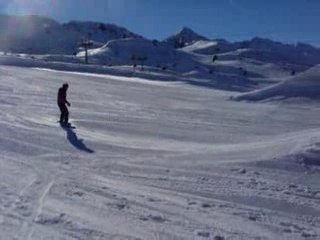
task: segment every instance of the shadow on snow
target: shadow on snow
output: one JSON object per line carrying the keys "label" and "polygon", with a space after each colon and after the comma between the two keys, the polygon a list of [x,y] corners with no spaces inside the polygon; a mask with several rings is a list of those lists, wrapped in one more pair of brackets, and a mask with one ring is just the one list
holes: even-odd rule
{"label": "shadow on snow", "polygon": [[89,148],[84,144],[83,139],[79,139],[77,135],[73,129],[72,127],[66,127],[61,125],[61,127],[65,130],[67,134],[67,138],[70,143],[76,148],[79,150],[89,153],[94,153],[94,150],[93,150]]}

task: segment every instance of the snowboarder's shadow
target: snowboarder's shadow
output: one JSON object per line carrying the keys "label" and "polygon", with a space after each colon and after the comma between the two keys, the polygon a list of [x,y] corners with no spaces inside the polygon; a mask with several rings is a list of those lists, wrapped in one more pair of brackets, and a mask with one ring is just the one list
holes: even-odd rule
{"label": "snowboarder's shadow", "polygon": [[66,127],[62,125],[61,126],[67,133],[67,138],[70,143],[76,148],[82,151],[89,153],[94,153],[94,150],[93,150],[89,148],[84,144],[83,139],[79,139],[77,135],[74,131],[72,127]]}

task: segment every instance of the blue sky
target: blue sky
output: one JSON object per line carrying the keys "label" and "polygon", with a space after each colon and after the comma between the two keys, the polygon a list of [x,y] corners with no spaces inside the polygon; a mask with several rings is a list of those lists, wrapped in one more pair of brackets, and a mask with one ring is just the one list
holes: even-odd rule
{"label": "blue sky", "polygon": [[301,41],[320,45],[320,0],[0,0],[0,12],[8,14],[36,14],[51,17],[61,22],[66,22],[72,20],[89,20],[113,23],[127,28],[132,31],[151,39],[163,39],[176,32],[185,25],[197,32],[210,38],[224,38],[231,41],[249,39],[255,36],[266,37],[276,40],[293,43]]}

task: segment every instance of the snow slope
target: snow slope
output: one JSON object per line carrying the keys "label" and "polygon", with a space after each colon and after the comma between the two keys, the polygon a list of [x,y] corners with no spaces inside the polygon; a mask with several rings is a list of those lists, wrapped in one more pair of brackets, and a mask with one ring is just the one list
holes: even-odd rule
{"label": "snow slope", "polygon": [[236,100],[256,100],[254,101],[262,100],[274,97],[284,97],[282,98],[295,97],[320,98],[320,65],[318,65],[306,71],[295,76],[289,78],[277,84],[261,89],[240,95],[235,97]]}
{"label": "snow slope", "polygon": [[[320,239],[319,145],[320,141],[319,116],[320,110],[318,101],[253,103],[229,101],[230,93],[176,82],[148,81],[143,79],[51,71],[24,67],[0,66],[0,156],[0,225],[1,239],[33,240],[52,239],[136,239],[200,240],[207,239]],[[77,129],[63,129],[57,124],[58,114],[56,103],[56,91],[66,81],[70,85],[68,96],[71,103],[71,120]]]}
{"label": "snow slope", "polygon": [[222,53],[231,52],[241,48],[241,46],[239,45],[235,45],[224,40],[199,40],[181,49],[182,50],[188,52],[192,52],[200,54],[209,55],[213,55]]}
{"label": "snow slope", "polygon": [[[133,65],[133,62],[140,66],[141,62],[140,59],[145,57],[144,65],[152,66],[160,68],[163,67],[171,67],[175,63],[180,65],[184,65],[182,62],[195,65],[196,63],[194,60],[192,63],[192,56],[181,52],[178,52],[174,49],[163,43],[153,42],[149,40],[143,39],[128,38],[128,39],[117,40],[109,41],[107,44],[100,48],[90,50],[88,54],[91,58],[91,62],[103,63],[106,65]],[[79,57],[84,57],[85,53],[84,51],[76,55]],[[190,66],[185,66],[186,69],[190,69]]]}
{"label": "snow slope", "polygon": [[[90,63],[98,65],[113,66],[133,66],[135,63],[139,69],[143,69],[145,65],[149,69],[163,73],[172,73],[172,78],[190,78],[198,80],[202,79],[202,81],[210,85],[214,85],[218,88],[232,89],[252,89],[252,86],[258,84],[260,80],[267,77],[263,75],[265,71],[255,64],[246,64],[247,61],[238,61],[240,52],[235,52],[231,58],[232,52],[225,56],[219,55],[219,60],[212,62],[212,56],[198,54],[192,52],[188,52],[183,49],[179,50],[169,47],[167,43],[157,42],[144,39],[139,39],[127,38],[129,39],[114,40],[110,41],[101,48],[92,49],[88,51],[89,59]],[[77,55],[78,58],[83,59],[85,55],[84,50]],[[246,70],[246,76],[243,76],[244,68],[250,65],[250,69]],[[199,42],[199,45],[192,47],[202,47],[204,42]],[[251,68],[256,68],[258,71],[251,71]],[[250,80],[255,77],[255,81]]]}
{"label": "snow slope", "polygon": [[247,41],[231,43],[224,40],[216,40],[198,41],[186,47],[182,48],[183,51],[188,52],[192,52],[205,55],[216,55],[220,59],[225,59],[225,55],[234,55],[234,53],[238,53],[237,58],[257,60],[266,63],[272,63],[284,65],[290,65],[291,68],[297,71],[301,71],[301,66],[306,66],[310,67],[320,63],[320,49],[316,47],[307,44],[299,43],[295,45],[277,42],[267,39],[257,37]]}

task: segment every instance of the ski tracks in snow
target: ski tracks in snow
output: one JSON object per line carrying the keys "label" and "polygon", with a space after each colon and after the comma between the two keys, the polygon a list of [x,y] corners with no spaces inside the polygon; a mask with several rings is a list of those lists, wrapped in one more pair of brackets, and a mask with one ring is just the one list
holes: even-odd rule
{"label": "ski tracks in snow", "polygon": [[[173,231],[163,231],[160,235],[165,236],[166,232],[177,232],[182,225],[184,229],[200,229],[194,234],[200,236],[211,236],[218,233],[224,236],[246,239],[259,238],[263,236],[273,239],[289,239],[303,237],[314,239],[320,234],[319,213],[316,209],[316,199],[292,198],[287,189],[301,186],[287,185],[283,182],[274,181],[263,177],[265,173],[252,169],[228,169],[232,172],[217,171],[213,173],[180,170],[171,172],[164,169],[160,170],[155,174],[157,168],[141,167],[128,164],[126,169],[122,165],[122,170],[114,171],[104,175],[96,175],[94,182],[103,186],[119,198],[124,197],[127,203],[122,208],[136,215],[141,221],[159,223],[166,229],[171,228],[167,225],[173,224],[177,229]],[[139,206],[144,208],[143,214],[132,210]],[[308,225],[311,220],[314,226]]]}
{"label": "ski tracks in snow", "polygon": [[5,209],[3,222],[7,218],[14,218],[19,220],[22,224],[20,230],[15,233],[17,239],[32,240],[33,235],[41,225],[41,217],[45,203],[46,198],[56,181],[56,179],[61,177],[65,174],[64,161],[61,161],[58,165],[46,162],[46,156],[38,156],[36,160],[32,157],[33,164],[27,164],[32,158],[26,159],[22,162],[21,161],[13,160],[17,164],[23,164],[25,171],[28,171],[32,173],[33,177],[17,195],[16,199]]}
{"label": "ski tracks in snow", "polygon": [[[55,181],[51,180],[44,189],[39,199],[38,206],[38,207],[35,211],[33,216],[32,217],[32,218],[34,222],[38,222],[39,221],[39,217],[42,212],[42,209],[44,205],[44,200],[45,198],[49,192]],[[34,232],[34,227],[31,227],[30,231],[28,235],[27,240],[32,240],[32,236]]]}

